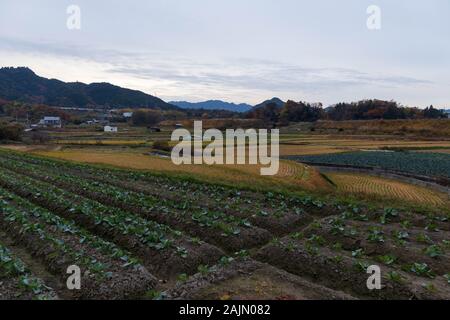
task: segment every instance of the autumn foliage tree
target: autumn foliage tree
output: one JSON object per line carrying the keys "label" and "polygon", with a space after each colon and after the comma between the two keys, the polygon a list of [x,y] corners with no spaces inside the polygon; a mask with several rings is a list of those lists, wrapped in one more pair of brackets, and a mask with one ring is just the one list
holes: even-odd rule
{"label": "autumn foliage tree", "polygon": [[346,103],[339,103],[330,108],[327,113],[327,119],[336,121],[347,120],[361,120],[384,119],[410,119],[433,118],[445,118],[446,116],[443,111],[436,109],[432,106],[424,110],[416,108],[410,108],[399,105],[397,102],[393,101],[375,100],[363,100],[358,102]]}
{"label": "autumn foliage tree", "polygon": [[158,124],[162,119],[161,114],[159,111],[155,110],[139,110],[134,112],[133,111],[132,121],[133,125],[138,126],[150,126]]}
{"label": "autumn foliage tree", "polygon": [[8,123],[0,122],[0,140],[10,140],[19,141],[21,138],[23,132],[23,128],[21,125],[14,123]]}

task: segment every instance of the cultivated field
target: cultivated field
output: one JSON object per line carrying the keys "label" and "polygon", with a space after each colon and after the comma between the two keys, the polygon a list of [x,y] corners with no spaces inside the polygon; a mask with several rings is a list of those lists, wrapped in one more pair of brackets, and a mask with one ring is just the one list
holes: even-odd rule
{"label": "cultivated field", "polygon": [[[389,208],[370,208],[357,204],[348,204],[312,197],[253,191],[198,182],[140,171],[123,170],[59,161],[7,151],[0,151],[1,256],[0,275],[8,279],[8,286],[0,290],[3,297],[32,298],[191,298],[236,299],[240,298],[305,299],[330,298],[341,299],[364,298],[384,299],[389,298],[450,298],[449,214],[426,214]],[[68,265],[78,265],[82,270],[82,290],[73,292],[64,288]],[[379,264],[383,275],[383,290],[370,292],[366,286],[368,265]]]}
{"label": "cultivated field", "polygon": [[86,163],[110,165],[117,167],[151,171],[192,177],[209,182],[221,182],[233,185],[249,186],[264,189],[269,185],[276,189],[289,188],[293,190],[326,190],[331,187],[328,182],[313,168],[293,161],[283,160],[280,163],[280,168],[277,176],[260,176],[260,165],[217,165],[213,166],[201,165],[189,165],[177,166],[173,164],[169,157],[150,156],[147,148],[147,154],[137,150],[97,149],[77,149],[71,148],[62,150],[53,150],[49,151],[40,149],[30,151],[34,154],[66,160]]}
{"label": "cultivated field", "polygon": [[[272,177],[261,177],[258,166],[243,165],[239,166],[176,166],[166,157],[151,155],[151,151],[154,141],[170,139],[171,129],[163,127],[161,132],[151,132],[145,128],[133,127],[122,125],[116,135],[96,131],[92,128],[67,128],[48,132],[52,139],[47,145],[17,145],[3,146],[13,149],[72,161],[102,164],[140,170],[148,170],[192,177],[209,182],[218,182],[264,190],[269,186],[276,190],[301,191],[312,191],[316,193],[334,195],[338,189],[323,176],[315,168],[291,161],[281,160],[279,175]],[[397,160],[397,165],[407,162],[409,166],[422,162],[419,153],[430,153],[439,161],[434,154],[443,154],[450,150],[450,141],[443,139],[428,140],[424,138],[412,138],[397,136],[329,134],[303,133],[289,132],[289,129],[283,129],[280,138],[280,153],[282,157],[299,156],[291,159],[308,161],[310,155],[314,159],[318,156],[330,157],[334,162],[337,152],[346,158],[349,152],[362,153],[362,162],[375,157],[374,153],[364,151],[395,150],[408,150],[416,152],[405,160]],[[404,198],[399,192],[390,193],[390,198],[398,202],[429,205],[431,199],[424,195],[412,201],[408,198]],[[379,192],[367,188],[364,193],[356,192],[348,192],[353,196],[363,199],[379,196]],[[436,198],[442,198],[443,194],[439,191],[429,190]],[[338,192],[344,195],[348,188],[341,187]],[[439,171],[442,165],[438,164],[435,170]],[[419,190],[414,186],[408,184],[409,188]],[[367,181],[371,179],[370,175],[366,177]],[[386,162],[381,158],[381,163]],[[432,171],[435,166],[431,165]]]}
{"label": "cultivated field", "polygon": [[417,175],[421,175],[439,177],[450,178],[450,155],[442,153],[410,152],[352,152],[350,153],[330,154],[324,155],[291,157],[289,158],[299,161],[304,161],[316,163],[346,165],[364,167],[373,167],[405,172]]}
{"label": "cultivated field", "polygon": [[406,202],[432,206],[433,207],[447,207],[450,203],[448,196],[424,187],[417,186],[390,179],[381,178],[363,174],[343,173],[328,173],[327,176],[336,186],[337,192],[344,194],[354,194],[368,198],[378,199],[378,201],[395,200],[401,199]]}

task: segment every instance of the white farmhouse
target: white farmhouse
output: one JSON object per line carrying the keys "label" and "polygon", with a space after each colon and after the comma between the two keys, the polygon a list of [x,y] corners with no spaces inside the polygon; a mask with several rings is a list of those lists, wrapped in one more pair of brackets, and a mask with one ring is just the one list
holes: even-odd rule
{"label": "white farmhouse", "polygon": [[123,115],[124,118],[132,118],[133,114],[133,112],[124,112]]}
{"label": "white farmhouse", "polygon": [[118,128],[116,127],[108,126],[104,126],[104,132],[111,132],[113,133],[118,132]]}
{"label": "white farmhouse", "polygon": [[46,116],[38,122],[40,126],[50,127],[61,128],[62,126],[61,118],[60,117],[56,117]]}

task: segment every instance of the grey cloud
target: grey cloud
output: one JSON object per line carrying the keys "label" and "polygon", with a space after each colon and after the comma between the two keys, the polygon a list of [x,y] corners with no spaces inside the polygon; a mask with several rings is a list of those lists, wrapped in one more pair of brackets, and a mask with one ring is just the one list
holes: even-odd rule
{"label": "grey cloud", "polygon": [[360,88],[365,86],[390,87],[401,87],[433,84],[429,81],[404,76],[371,74],[356,70],[345,68],[314,68],[268,60],[244,58],[215,61],[201,61],[159,52],[128,52],[124,51],[94,48],[88,45],[72,44],[61,45],[49,42],[40,43],[3,38],[0,41],[0,49],[5,49],[23,52],[40,53],[58,56],[70,57],[108,64],[107,72],[126,75],[145,80],[169,80],[176,86],[186,86],[198,88],[229,90],[235,89],[244,90],[256,90],[276,92],[305,92],[319,94],[326,90],[333,91],[350,88]]}

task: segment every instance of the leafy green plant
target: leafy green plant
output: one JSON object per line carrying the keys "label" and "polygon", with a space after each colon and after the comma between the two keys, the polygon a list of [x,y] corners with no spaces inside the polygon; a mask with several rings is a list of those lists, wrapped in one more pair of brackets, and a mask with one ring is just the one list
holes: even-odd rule
{"label": "leafy green plant", "polygon": [[405,240],[409,239],[409,233],[405,231],[395,231],[393,232],[396,239],[401,240]]}
{"label": "leafy green plant", "polygon": [[410,268],[410,271],[420,276],[425,276],[430,278],[434,278],[435,276],[431,269],[429,267],[426,263],[413,263]]}
{"label": "leafy green plant", "polygon": [[424,249],[425,252],[429,257],[434,258],[438,258],[442,256],[443,256],[444,253],[442,249],[439,245],[432,245]]}
{"label": "leafy green plant", "polygon": [[433,232],[438,232],[439,230],[437,226],[434,222],[431,222],[426,225],[425,230]]}
{"label": "leafy green plant", "polygon": [[241,250],[237,252],[236,251],[235,256],[243,258],[245,258],[249,257],[250,254],[249,253],[247,250]]}
{"label": "leafy green plant", "polygon": [[322,236],[314,234],[310,236],[306,241],[310,243],[313,243],[319,246],[323,246],[324,245],[326,241],[325,240]]}
{"label": "leafy green plant", "polygon": [[382,255],[377,257],[377,260],[387,265],[391,265],[395,263],[397,259],[395,256],[391,255]]}
{"label": "leafy green plant", "polygon": [[182,283],[187,281],[189,278],[189,276],[185,273],[181,273],[183,274],[179,274],[177,277],[177,281],[179,282],[183,282]]}
{"label": "leafy green plant", "polygon": [[442,240],[442,246],[447,249],[450,249],[450,241],[448,240],[444,240],[446,239]]}
{"label": "leafy green plant", "polygon": [[311,230],[317,230],[322,228],[322,223],[318,220],[316,220],[312,222],[309,227],[310,227]]}
{"label": "leafy green plant", "polygon": [[387,279],[397,283],[399,283],[403,282],[403,277],[399,272],[395,271],[389,271],[386,275],[386,277]]}
{"label": "leafy green plant", "polygon": [[222,256],[220,260],[219,261],[220,265],[225,266],[229,265],[229,264],[235,260],[233,257],[229,257],[225,256],[223,258]]}
{"label": "leafy green plant", "polygon": [[421,285],[428,291],[431,292],[436,292],[436,286],[435,288],[434,284],[430,283],[425,283]]}
{"label": "leafy green plant", "polygon": [[201,245],[203,242],[200,238],[196,237],[192,237],[191,240],[192,243],[196,245]]}
{"label": "leafy green plant", "polygon": [[313,245],[309,242],[306,242],[304,248],[305,246],[305,251],[309,254],[313,256],[315,256],[319,254],[319,248]]}
{"label": "leafy green plant", "polygon": [[197,270],[200,274],[205,275],[209,273],[210,271],[210,270],[209,266],[205,265],[199,265],[197,269]]}
{"label": "leafy green plant", "polygon": [[277,237],[275,237],[270,240],[270,244],[277,246],[279,246],[281,243],[280,239]]}
{"label": "leafy green plant", "polygon": [[353,251],[352,252],[352,257],[357,258],[359,258],[364,255],[364,250],[361,248],[358,249]]}
{"label": "leafy green plant", "polygon": [[391,219],[398,216],[398,212],[396,209],[390,208],[385,208],[382,215],[380,219],[380,222],[383,224],[385,224],[391,221]]}
{"label": "leafy green plant", "polygon": [[297,245],[293,242],[289,242],[289,243],[285,245],[285,250],[289,252],[292,252],[296,250],[297,249]]}
{"label": "leafy green plant", "polygon": [[444,275],[444,277],[447,281],[448,284],[450,284],[450,273],[448,273]]}
{"label": "leafy green plant", "polygon": [[370,265],[369,263],[365,261],[360,261],[358,260],[354,262],[354,266],[358,271],[363,272],[365,273]]}
{"label": "leafy green plant", "polygon": [[332,218],[329,222],[329,223],[331,226],[331,233],[334,235],[344,234],[345,230],[345,225],[342,219],[338,218]]}
{"label": "leafy green plant", "polygon": [[145,296],[146,296],[147,299],[156,300],[164,300],[167,298],[167,294],[165,292],[156,290],[151,290],[147,292]]}
{"label": "leafy green plant", "polygon": [[297,232],[290,235],[291,240],[292,239],[295,240],[299,240],[304,238],[304,233],[302,232]]}
{"label": "leafy green plant", "polygon": [[429,243],[427,244],[433,243],[433,242],[429,236],[424,233],[420,233],[419,235],[418,233],[416,240],[421,243]]}
{"label": "leafy green plant", "polygon": [[0,244],[0,277],[6,276],[17,281],[18,286],[22,288],[26,292],[31,292],[38,299],[46,299],[50,297],[50,292],[43,282],[31,275],[30,271],[26,267],[25,265],[20,259],[13,257],[11,251],[7,248]]}
{"label": "leafy green plant", "polygon": [[332,250],[341,251],[343,250],[342,244],[339,242],[335,242],[337,243],[333,244],[332,248],[334,249]]}
{"label": "leafy green plant", "polygon": [[383,231],[379,228],[375,227],[371,227],[369,230],[369,234],[368,235],[367,240],[371,242],[384,242],[385,240],[383,235]]}
{"label": "leafy green plant", "polygon": [[344,234],[346,237],[350,237],[351,238],[357,236],[359,234],[358,230],[355,229],[357,228],[349,227],[347,228],[345,228]]}
{"label": "leafy green plant", "polygon": [[411,228],[411,222],[409,220],[405,220],[401,222],[400,225],[401,225],[403,229],[407,229]]}

